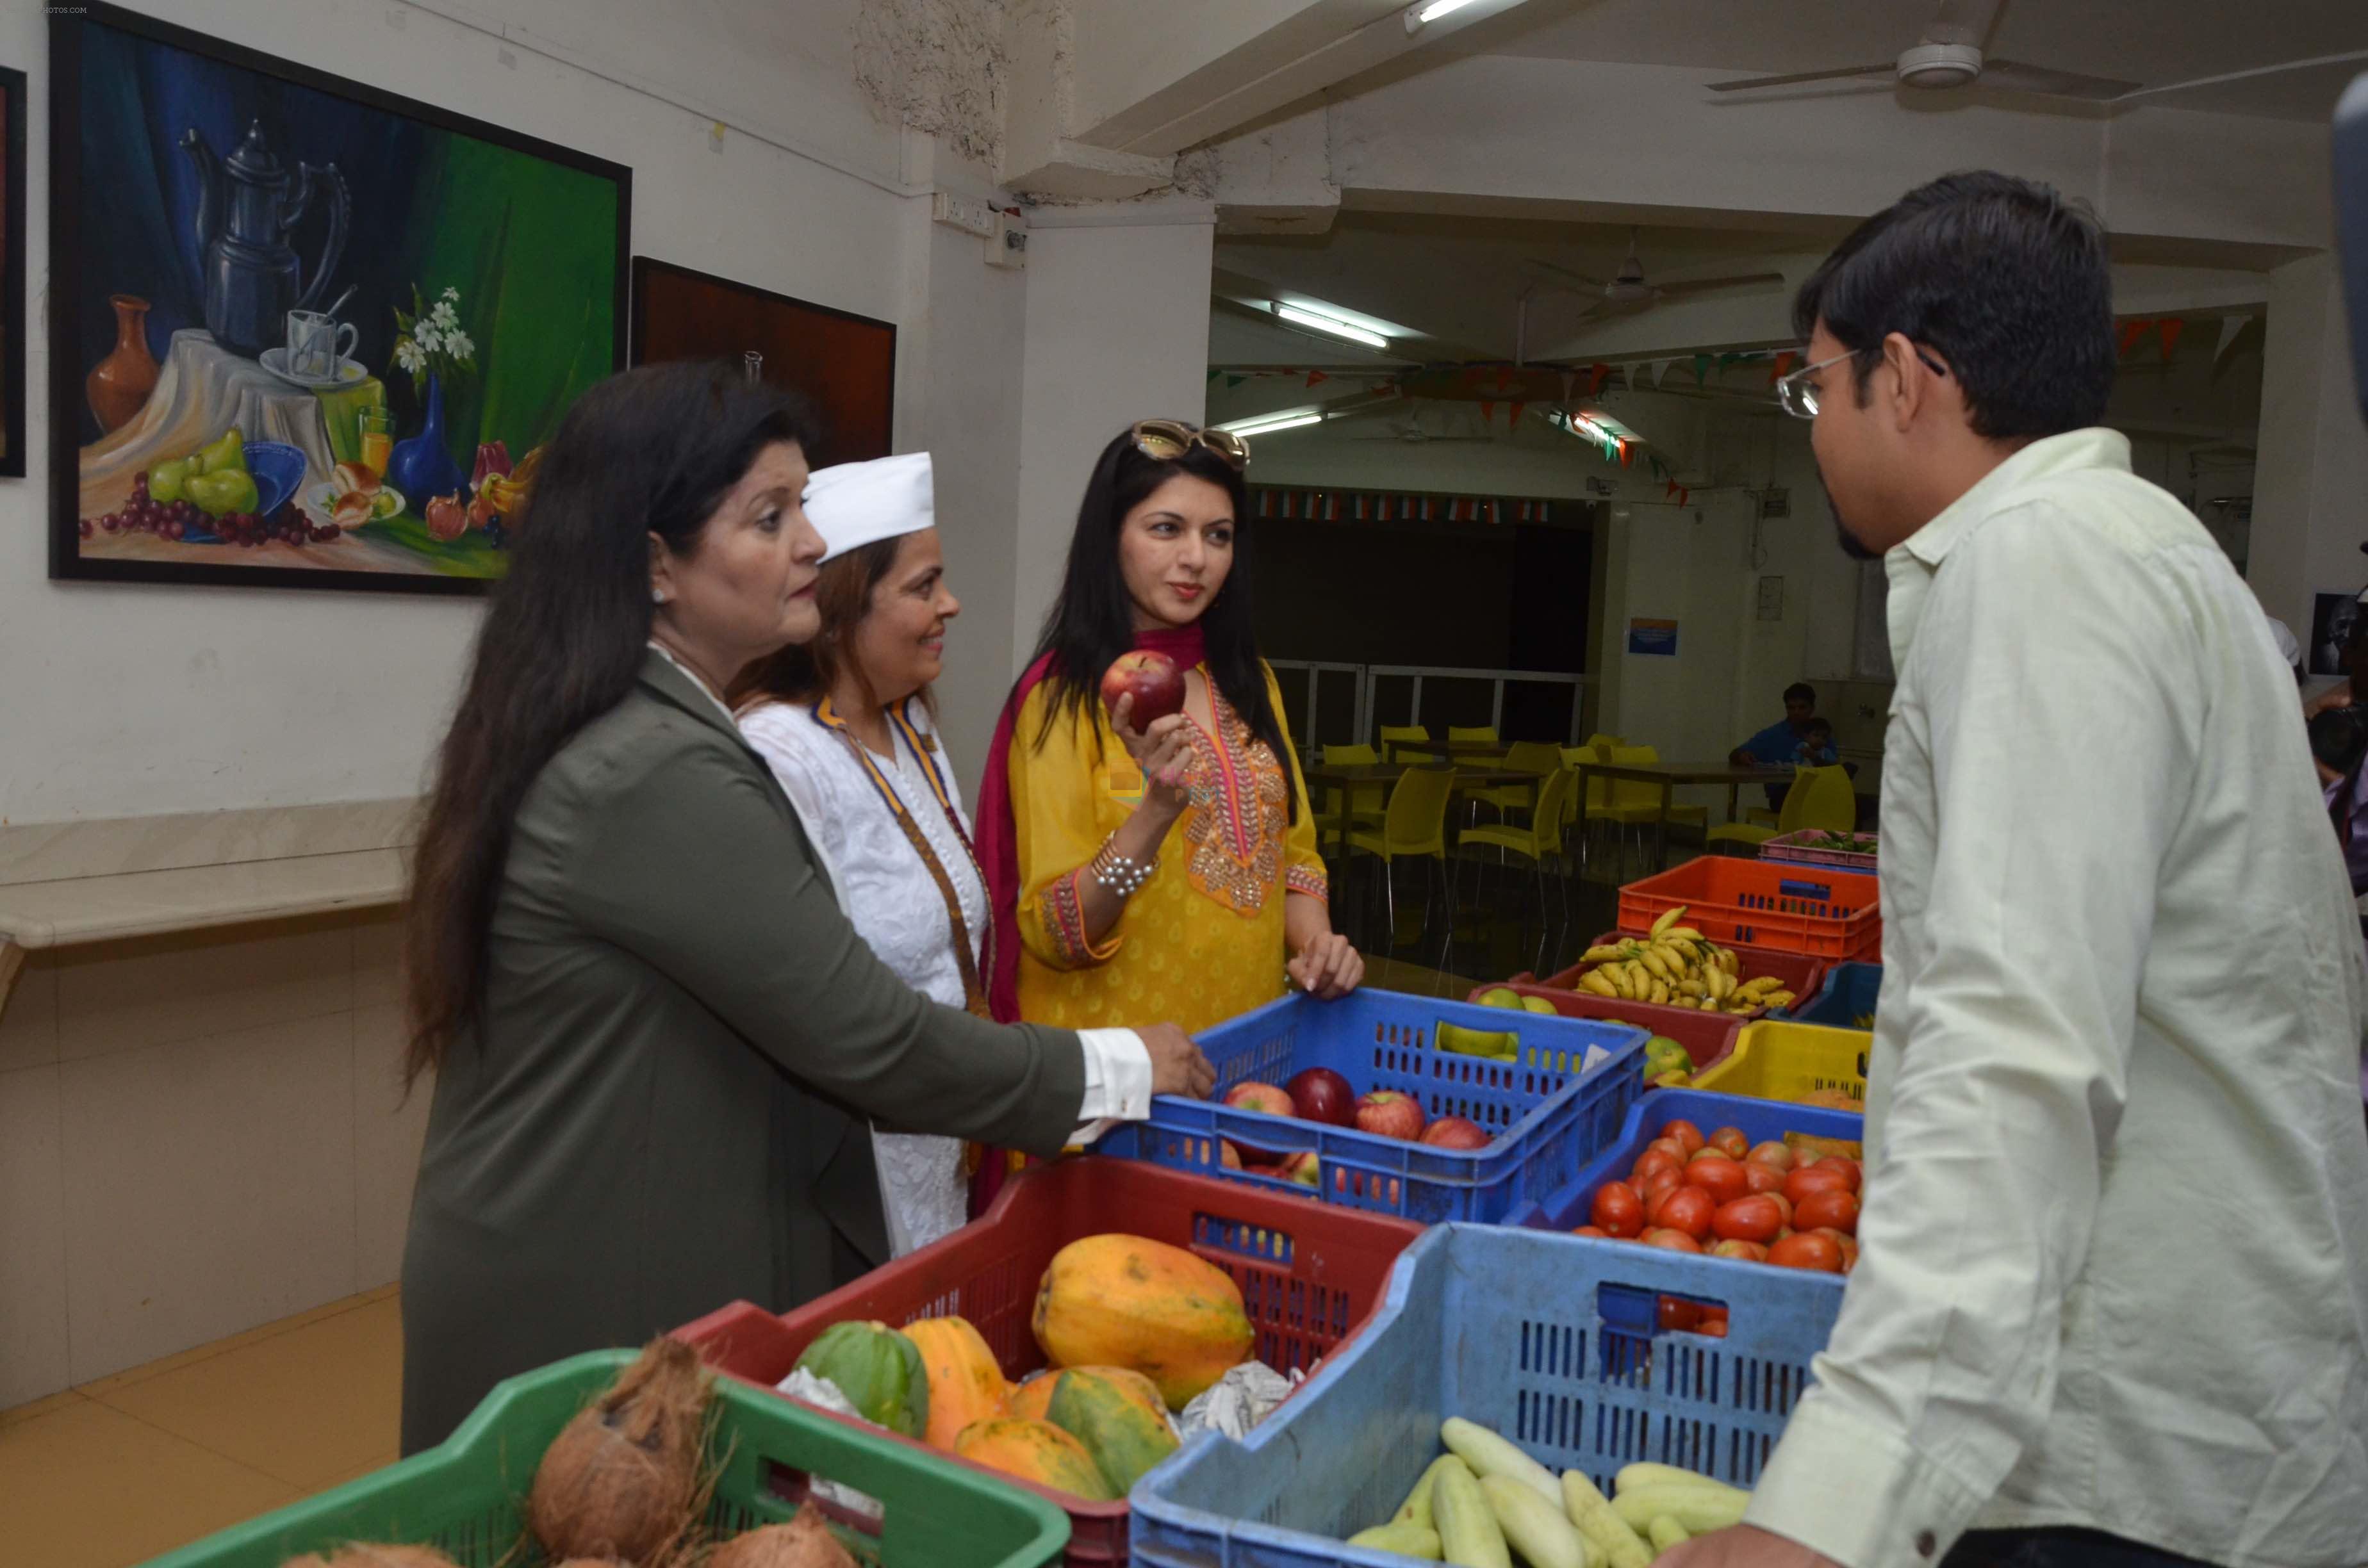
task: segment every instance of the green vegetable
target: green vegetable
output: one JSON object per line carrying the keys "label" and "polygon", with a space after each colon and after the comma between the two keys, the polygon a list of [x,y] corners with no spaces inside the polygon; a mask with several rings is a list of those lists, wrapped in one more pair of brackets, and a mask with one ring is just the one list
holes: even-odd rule
{"label": "green vegetable", "polygon": [[1493,1474],[1482,1479],[1479,1484],[1507,1540],[1533,1568],[1588,1568],[1588,1550],[1565,1517],[1558,1503],[1549,1502],[1525,1483]]}
{"label": "green vegetable", "polygon": [[1465,1468],[1462,1460],[1450,1453],[1442,1455],[1427,1467],[1390,1522],[1397,1524],[1409,1523],[1428,1528],[1433,1524],[1432,1507],[1435,1483],[1440,1472],[1446,1468]]}
{"label": "green vegetable", "polygon": [[1462,1568],[1510,1568],[1509,1554],[1501,1527],[1472,1471],[1456,1467],[1441,1471],[1435,1481],[1434,1524],[1441,1543],[1442,1560]]}
{"label": "green vegetable", "polygon": [[1563,1494],[1551,1471],[1496,1432],[1462,1418],[1451,1418],[1442,1425],[1441,1435],[1446,1446],[1479,1476],[1496,1475],[1522,1483],[1559,1506]]}
{"label": "green vegetable", "polygon": [[928,1403],[927,1374],[918,1347],[903,1334],[880,1323],[849,1322],[831,1325],[812,1342],[795,1366],[836,1386],[864,1419],[906,1437],[919,1437],[927,1429]]}
{"label": "green vegetable", "polygon": [[1655,1517],[1648,1528],[1649,1540],[1657,1553],[1691,1539],[1691,1534],[1672,1517],[1665,1515]]}
{"label": "green vegetable", "polygon": [[1582,1471],[1565,1471],[1561,1479],[1562,1497],[1567,1516],[1582,1535],[1601,1551],[1610,1568],[1648,1568],[1654,1553]]}

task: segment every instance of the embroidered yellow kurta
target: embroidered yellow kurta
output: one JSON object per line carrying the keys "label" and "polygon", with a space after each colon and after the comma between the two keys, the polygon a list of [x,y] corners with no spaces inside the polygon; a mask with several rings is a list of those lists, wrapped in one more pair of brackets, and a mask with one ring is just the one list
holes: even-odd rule
{"label": "embroidered yellow kurta", "polygon": [[[1021,883],[1018,915],[1023,942],[1019,980],[1022,1018],[1076,1028],[1169,1021],[1194,1032],[1275,999],[1286,989],[1285,901],[1290,891],[1326,898],[1327,881],[1304,785],[1249,729],[1209,680],[1217,733],[1192,721],[1188,807],[1160,846],[1156,869],[1098,946],[1086,938],[1079,897],[1092,856],[1144,798],[1144,778],[1097,704],[1089,705],[1090,728],[1076,716],[1058,721],[1036,746],[1055,687],[1047,680],[1030,692],[1019,713],[1009,755],[1008,777]],[[1269,670],[1268,692],[1280,722],[1283,705]],[[1297,794],[1296,823],[1286,805]]]}

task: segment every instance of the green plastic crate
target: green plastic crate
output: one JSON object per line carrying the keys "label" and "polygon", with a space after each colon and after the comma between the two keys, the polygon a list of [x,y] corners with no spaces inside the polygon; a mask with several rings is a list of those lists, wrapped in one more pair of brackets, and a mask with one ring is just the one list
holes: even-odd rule
{"label": "green plastic crate", "polygon": [[[433,1545],[467,1568],[542,1568],[544,1556],[525,1535],[521,1503],[548,1442],[635,1358],[632,1351],[601,1351],[576,1357],[500,1383],[446,1442],[386,1469],[223,1531],[154,1561],[148,1568],[279,1568],[289,1557],[360,1540]],[[717,1380],[715,1395],[720,1415],[712,1451],[723,1459],[708,1519],[726,1534],[791,1518],[804,1493],[808,1471],[853,1487],[880,1501],[885,1510],[874,1540],[861,1542],[884,1568],[1042,1568],[1059,1560],[1071,1532],[1066,1516],[1050,1502],[856,1425],[726,1380]]]}

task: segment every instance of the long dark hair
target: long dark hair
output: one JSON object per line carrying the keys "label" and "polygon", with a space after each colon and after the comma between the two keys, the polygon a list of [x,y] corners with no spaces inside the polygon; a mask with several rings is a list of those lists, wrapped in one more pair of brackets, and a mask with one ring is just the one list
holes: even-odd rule
{"label": "long dark hair", "polygon": [[456,715],[438,755],[435,780],[416,855],[405,940],[410,1035],[406,1079],[440,1066],[456,1038],[474,1026],[484,1005],[489,936],[517,812],[538,774],[577,732],[626,697],[643,663],[653,622],[649,538],[655,533],[677,555],[694,553],[708,518],[768,446],[786,442],[812,448],[814,425],[806,404],[793,394],[748,382],[737,367],[686,360],[640,368],[600,381],[574,403],[544,454],[516,526],[520,547],[484,618]]}
{"label": "long dark hair", "polygon": [[[1140,451],[1129,432],[1110,442],[1098,460],[1083,497],[1060,592],[1048,614],[1034,656],[1056,655],[1046,677],[1054,689],[1033,744],[1042,749],[1056,719],[1065,716],[1090,728],[1099,703],[1099,680],[1112,661],[1134,644],[1132,604],[1120,564],[1118,539],[1125,517],[1160,487],[1179,475],[1202,479],[1226,491],[1233,511],[1235,541],[1226,580],[1200,619],[1209,669],[1220,692],[1294,781],[1298,773],[1268,687],[1252,626],[1247,492],[1243,474],[1197,442],[1177,460],[1157,460]],[[1286,794],[1291,820],[1297,821],[1297,790]]]}

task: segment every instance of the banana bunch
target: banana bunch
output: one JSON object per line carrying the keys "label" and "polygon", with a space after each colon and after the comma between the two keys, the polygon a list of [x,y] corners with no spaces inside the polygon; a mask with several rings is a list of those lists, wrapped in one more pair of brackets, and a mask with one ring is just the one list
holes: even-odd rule
{"label": "banana bunch", "polygon": [[1595,966],[1578,978],[1580,988],[1603,997],[1737,1015],[1788,1006],[1795,997],[1775,976],[1743,979],[1737,953],[1709,941],[1697,928],[1679,924],[1686,906],[1676,906],[1657,917],[1649,935],[1589,948],[1581,960]]}

